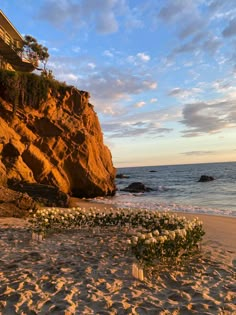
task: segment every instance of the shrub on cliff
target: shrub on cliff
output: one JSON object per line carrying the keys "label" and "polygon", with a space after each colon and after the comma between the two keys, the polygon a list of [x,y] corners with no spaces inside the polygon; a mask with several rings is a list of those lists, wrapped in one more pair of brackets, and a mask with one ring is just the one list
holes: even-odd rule
{"label": "shrub on cliff", "polygon": [[32,107],[37,108],[41,102],[46,101],[49,91],[51,91],[52,95],[57,96],[59,93],[61,96],[65,95],[67,89],[72,88],[65,85],[65,84],[46,76],[39,76],[35,74],[9,71],[5,70],[0,70],[0,94],[2,98],[15,106],[22,106],[25,104],[29,105]]}

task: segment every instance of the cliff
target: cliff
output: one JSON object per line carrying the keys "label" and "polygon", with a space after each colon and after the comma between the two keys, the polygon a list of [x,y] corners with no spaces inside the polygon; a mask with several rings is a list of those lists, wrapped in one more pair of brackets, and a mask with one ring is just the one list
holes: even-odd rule
{"label": "cliff", "polygon": [[80,91],[71,86],[67,86],[56,81],[30,74],[17,73],[4,71],[0,71],[0,186],[13,181],[42,184],[57,187],[60,191],[78,197],[91,197],[115,194],[115,186],[114,181],[115,173],[110,152],[103,142],[103,137],[98,118],[92,106],[89,102],[89,92]]}

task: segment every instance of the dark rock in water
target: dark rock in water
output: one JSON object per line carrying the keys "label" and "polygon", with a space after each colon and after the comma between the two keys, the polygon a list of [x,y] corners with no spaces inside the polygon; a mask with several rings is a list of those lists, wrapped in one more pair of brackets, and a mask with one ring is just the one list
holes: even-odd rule
{"label": "dark rock in water", "polygon": [[158,172],[155,170],[151,170],[148,172]]}
{"label": "dark rock in water", "polygon": [[122,178],[120,179],[125,178],[129,178],[129,176],[121,173],[122,174],[118,174],[117,173],[116,178]]}
{"label": "dark rock in water", "polygon": [[150,188],[145,186],[143,183],[139,182],[133,182],[135,183],[131,183],[127,188],[126,186],[123,190],[122,188],[121,191],[125,191],[134,193],[145,192],[149,192],[153,190],[153,189]]}
{"label": "dark rock in water", "polygon": [[205,175],[202,175],[199,180],[198,182],[207,182],[215,180],[214,179],[214,177]]}
{"label": "dark rock in water", "polygon": [[53,186],[34,183],[20,182],[12,180],[10,181],[9,179],[8,183],[8,187],[12,189],[13,190],[21,192],[26,193],[31,197],[37,202],[46,206],[52,207],[53,206],[64,207],[68,207],[69,205],[69,195],[59,190],[59,188]]}

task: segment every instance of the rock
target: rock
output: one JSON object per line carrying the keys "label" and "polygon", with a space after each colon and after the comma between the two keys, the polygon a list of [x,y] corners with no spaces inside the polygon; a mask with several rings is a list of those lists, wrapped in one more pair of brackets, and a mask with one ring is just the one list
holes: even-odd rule
{"label": "rock", "polygon": [[201,176],[198,182],[207,182],[215,180],[214,179],[214,177],[205,175],[201,175]]}
{"label": "rock", "polygon": [[20,182],[13,180],[9,180],[8,183],[9,188],[14,189],[12,190],[19,191],[25,193],[28,195],[39,204],[42,206],[53,207],[69,207],[69,195],[61,191],[56,187],[53,186],[34,183],[28,183]]}
{"label": "rock", "polygon": [[34,209],[38,206],[36,204],[35,202],[30,196],[25,193],[18,192],[2,186],[0,186],[0,217],[22,217],[27,215],[29,210]]}
{"label": "rock", "polygon": [[139,182],[133,182],[135,183],[131,183],[127,188],[126,186],[123,190],[122,188],[121,191],[125,191],[135,193],[145,192],[149,192],[153,190],[153,189],[150,188],[145,186],[143,183]]}
{"label": "rock", "polygon": [[[38,184],[57,187],[58,191],[77,197],[92,197],[108,195],[114,195],[116,190],[115,183],[115,168],[113,167],[111,154],[108,148],[103,144],[103,136],[97,115],[89,101],[89,93],[75,89],[77,88],[63,86],[55,91],[52,86],[48,91],[45,98],[39,101],[35,95],[36,91],[40,91],[39,87],[34,88],[33,75],[32,76],[31,88],[20,93],[19,103],[13,117],[13,106],[7,92],[6,81],[0,83],[0,183],[4,184],[8,180],[14,179],[23,183]],[[28,94],[33,90],[32,97]],[[37,84],[42,80],[37,78]],[[49,191],[46,187],[47,195]]]}
{"label": "rock", "polygon": [[117,173],[116,178],[124,179],[122,178],[129,178],[129,176],[121,173],[122,174],[118,174]]}
{"label": "rock", "polygon": [[153,173],[158,171],[155,170],[151,170],[148,172],[152,172]]}
{"label": "rock", "polygon": [[7,177],[5,165],[0,161],[0,185],[6,186],[7,182]]}

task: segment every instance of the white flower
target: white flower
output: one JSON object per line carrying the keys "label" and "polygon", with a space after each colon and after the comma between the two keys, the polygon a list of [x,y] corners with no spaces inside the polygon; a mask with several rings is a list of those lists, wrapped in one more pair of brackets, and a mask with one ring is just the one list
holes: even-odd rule
{"label": "white flower", "polygon": [[170,232],[167,230],[163,230],[162,233],[163,235],[167,235],[168,236]]}
{"label": "white flower", "polygon": [[157,240],[155,238],[151,238],[150,241],[152,243],[157,243]]}
{"label": "white flower", "polygon": [[176,235],[177,235],[181,236],[182,234],[181,229],[176,229],[175,231]]}
{"label": "white flower", "polygon": [[159,238],[158,236],[158,240],[160,243],[164,243],[167,239],[167,237],[165,236],[160,236]]}
{"label": "white flower", "polygon": [[169,238],[172,240],[174,240],[176,235],[174,231],[170,231],[169,234]]}
{"label": "white flower", "polygon": [[132,236],[132,243],[137,243],[138,241],[138,237],[136,236]]}
{"label": "white flower", "polygon": [[140,239],[145,240],[146,239],[146,235],[145,234],[141,234],[140,237]]}

